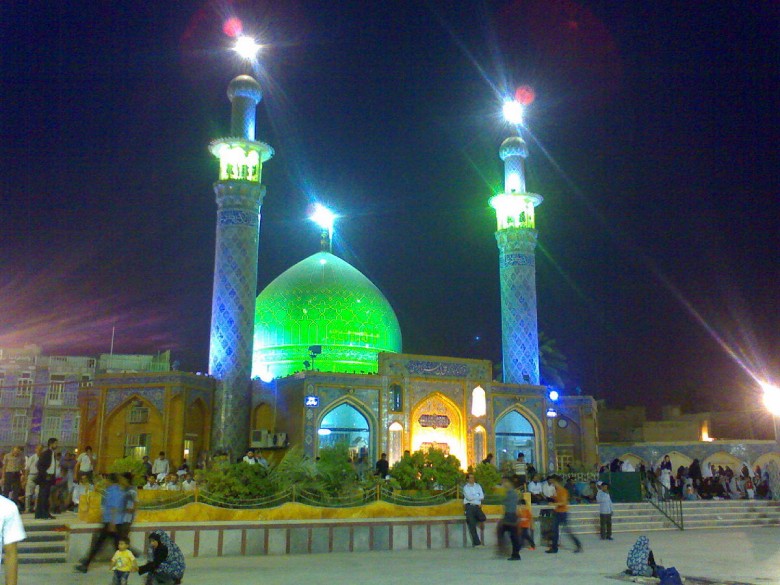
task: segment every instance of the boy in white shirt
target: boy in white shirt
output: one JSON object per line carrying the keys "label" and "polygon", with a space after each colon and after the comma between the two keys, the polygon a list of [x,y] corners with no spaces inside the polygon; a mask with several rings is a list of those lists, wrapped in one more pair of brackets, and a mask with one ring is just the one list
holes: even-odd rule
{"label": "boy in white shirt", "polygon": [[93,487],[89,480],[88,476],[85,471],[81,476],[78,484],[74,488],[72,494],[72,501],[75,507],[75,511],[77,512],[81,496],[85,495],[84,494],[93,490]]}
{"label": "boy in white shirt", "polygon": [[6,565],[5,572],[5,585],[18,585],[18,562],[17,543],[25,539],[26,536],[19,513],[17,505],[5,497],[0,496],[0,545],[2,548],[2,557],[0,557],[0,564],[4,561]]}

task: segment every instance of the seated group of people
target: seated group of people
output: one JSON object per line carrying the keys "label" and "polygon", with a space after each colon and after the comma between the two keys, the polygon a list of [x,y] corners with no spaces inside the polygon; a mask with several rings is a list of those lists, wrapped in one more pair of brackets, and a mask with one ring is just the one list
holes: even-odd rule
{"label": "seated group of people", "polygon": [[753,471],[745,464],[737,471],[732,470],[729,466],[701,465],[698,459],[694,459],[689,467],[681,466],[673,474],[670,461],[667,455],[658,469],[651,468],[647,476],[647,488],[649,493],[666,492],[670,495],[693,501],[701,499],[768,499],[772,497],[768,471],[758,466]]}
{"label": "seated group of people", "polygon": [[166,475],[162,474],[158,476],[150,473],[147,477],[147,481],[142,487],[142,489],[149,490],[182,491],[193,491],[197,485],[190,472],[188,472],[181,476],[171,473]]}

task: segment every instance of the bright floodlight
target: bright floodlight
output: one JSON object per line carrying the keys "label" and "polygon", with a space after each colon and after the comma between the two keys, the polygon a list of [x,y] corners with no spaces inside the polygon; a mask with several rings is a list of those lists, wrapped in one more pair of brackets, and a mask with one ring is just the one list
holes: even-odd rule
{"label": "bright floodlight", "polygon": [[324,230],[332,231],[336,215],[324,206],[320,204],[316,204],[313,212],[309,218]]}
{"label": "bright floodlight", "polygon": [[553,389],[551,391],[550,389],[548,396],[550,401],[554,402],[558,400],[560,395],[558,391]]}
{"label": "bright floodlight", "polygon": [[236,40],[233,50],[244,59],[249,60],[255,59],[260,47],[251,36],[239,36]]}
{"label": "bright floodlight", "polygon": [[780,416],[780,387],[767,383],[762,382],[761,385],[764,392],[764,398],[763,396],[764,403],[769,412],[775,416]]}
{"label": "bright floodlight", "polygon": [[503,103],[503,115],[507,122],[516,125],[522,124],[523,120],[523,105],[515,100],[510,100]]}

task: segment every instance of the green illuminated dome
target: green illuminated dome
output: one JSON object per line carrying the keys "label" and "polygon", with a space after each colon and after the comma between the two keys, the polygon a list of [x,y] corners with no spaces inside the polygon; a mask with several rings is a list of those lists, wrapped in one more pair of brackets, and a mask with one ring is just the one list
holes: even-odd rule
{"label": "green illuminated dome", "polygon": [[319,252],[294,265],[269,284],[259,295],[256,303],[253,366],[252,376],[266,380],[304,370],[304,361],[310,361],[309,346],[322,345],[322,353],[314,359],[314,369],[321,371],[354,373],[367,372],[376,373],[378,352],[401,352],[401,333],[398,321],[392,307],[379,289],[357,269],[329,252]]}

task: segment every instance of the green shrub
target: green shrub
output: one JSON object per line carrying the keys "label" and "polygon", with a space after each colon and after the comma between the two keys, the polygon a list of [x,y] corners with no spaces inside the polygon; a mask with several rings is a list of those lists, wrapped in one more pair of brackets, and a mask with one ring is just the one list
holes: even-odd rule
{"label": "green shrub", "polygon": [[359,486],[357,474],[350,460],[348,446],[344,444],[339,444],[335,446],[319,449],[319,460],[316,465],[318,475],[328,495],[337,496],[353,495],[357,490]]}
{"label": "green shrub", "polygon": [[501,483],[502,476],[498,470],[494,465],[486,463],[480,463],[472,470],[475,475],[476,482],[481,485],[485,494],[492,493]]}
{"label": "green shrub", "polygon": [[228,504],[239,504],[252,500],[267,498],[288,492],[293,488],[318,496],[327,492],[327,488],[319,476],[315,463],[303,453],[300,448],[290,448],[278,463],[271,463],[268,467],[243,463],[232,463],[226,460],[215,461],[211,469],[196,471],[196,478],[207,496]]}
{"label": "green shrub", "polygon": [[391,477],[398,482],[401,488],[405,490],[448,489],[462,481],[462,473],[459,460],[451,455],[446,455],[443,451],[436,449],[430,449],[426,451],[419,451],[406,455],[393,466],[390,473]]}
{"label": "green shrub", "polygon": [[133,475],[133,482],[137,488],[141,486],[146,482],[145,471],[145,467],[141,461],[132,457],[125,457],[114,461],[109,467],[108,472],[113,473],[122,474],[130,471]]}

